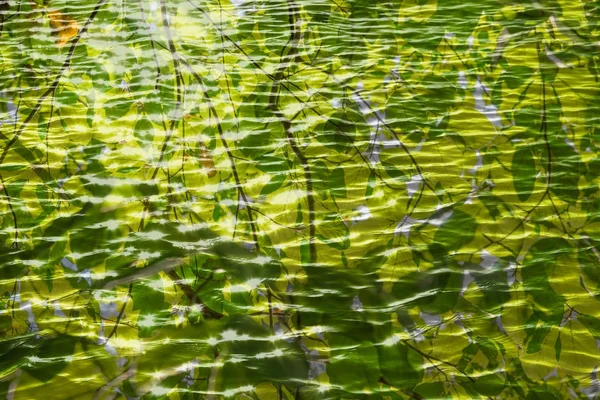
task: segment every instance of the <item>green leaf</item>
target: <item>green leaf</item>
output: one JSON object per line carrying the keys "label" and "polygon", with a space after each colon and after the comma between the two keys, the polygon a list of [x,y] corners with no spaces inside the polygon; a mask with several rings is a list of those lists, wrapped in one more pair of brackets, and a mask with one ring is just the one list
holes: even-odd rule
{"label": "green leaf", "polygon": [[563,296],[556,293],[550,285],[549,280],[550,270],[556,265],[558,257],[571,253],[571,247],[569,243],[563,239],[553,238],[544,238],[535,243],[530,249],[524,261],[521,270],[521,274],[525,291],[533,297],[536,314],[541,320],[554,324],[558,324],[562,321],[564,302],[565,300]]}
{"label": "green leaf", "polygon": [[425,399],[436,399],[447,398],[443,383],[441,382],[429,382],[425,383],[421,383],[415,387],[414,392],[421,396]]}
{"label": "green leaf", "polygon": [[126,115],[129,111],[133,105],[133,101],[127,97],[113,97],[104,103],[104,108],[106,117],[110,120],[115,120],[120,119]]}
{"label": "green leaf", "polygon": [[330,173],[326,164],[321,160],[316,160],[310,169],[313,175],[313,188],[317,193],[323,200],[327,200],[330,197],[328,196],[329,190]]}
{"label": "green leaf", "polygon": [[526,339],[527,343],[527,353],[532,354],[541,351],[544,342],[551,332],[552,326],[542,322],[535,326],[532,332],[531,336]]}
{"label": "green leaf", "polygon": [[3,171],[13,172],[14,171],[19,171],[27,168],[27,165],[23,164],[9,164],[8,163],[0,165],[0,170]]}
{"label": "green leaf", "polygon": [[544,82],[548,83],[552,83],[555,79],[559,71],[559,67],[551,60],[549,58],[546,54],[546,52],[540,52],[540,58],[539,56],[540,64],[540,73],[542,78]]}
{"label": "green leaf", "polygon": [[365,192],[365,198],[367,199],[371,197],[373,193],[374,188],[376,184],[376,176],[374,171],[372,171],[369,175],[367,186]]}
{"label": "green leaf", "polygon": [[406,177],[404,173],[393,164],[394,163],[382,161],[381,163],[383,166],[386,172],[391,178],[401,180],[406,180]]}
{"label": "green leaf", "polygon": [[256,168],[263,172],[268,173],[274,174],[283,173],[287,171],[288,167],[288,163],[285,158],[279,157],[270,154],[266,154],[257,158]]}
{"label": "green leaf", "polygon": [[442,224],[435,234],[433,241],[432,252],[438,253],[438,249],[443,249],[443,251],[447,252],[459,250],[462,246],[470,242],[474,237],[478,227],[478,225],[473,217],[468,214],[458,210],[454,210],[448,219],[442,223]]}
{"label": "green leaf", "polygon": [[477,392],[484,396],[493,397],[498,395],[504,390],[505,384],[505,379],[498,374],[488,374],[478,378],[475,383],[475,388]]}
{"label": "green leaf", "polygon": [[344,387],[345,390],[350,391],[362,390],[365,387],[374,387],[380,378],[379,359],[378,351],[372,343],[359,341],[349,336],[339,333],[331,333],[328,338],[330,349],[330,363],[327,367],[327,371],[332,385]]}
{"label": "green leaf", "polygon": [[502,88],[503,80],[501,77],[495,84],[492,91],[492,104],[498,107],[500,106],[503,100],[502,95]]}
{"label": "green leaf", "polygon": [[503,72],[501,78],[506,84],[508,88],[512,89],[516,89],[520,87],[531,77],[534,72],[532,68],[525,66],[520,65],[516,65]]}
{"label": "green leaf", "polygon": [[344,168],[338,165],[331,173],[329,184],[329,188],[331,196],[337,198],[345,198],[347,194],[346,193],[346,183],[345,179]]}
{"label": "green leaf", "polygon": [[[400,92],[395,92],[388,100],[386,107],[386,123],[397,132],[410,132],[422,126],[427,119],[426,110],[413,98],[407,96]],[[443,129],[447,126],[448,118],[447,118],[444,126],[439,127],[440,131],[430,137],[436,137],[443,133]]]}
{"label": "green leaf", "polygon": [[48,121],[47,123],[41,114],[38,120],[38,135],[40,138],[43,142],[46,138],[48,134]]}
{"label": "green leaf", "polygon": [[43,382],[48,382],[63,370],[70,362],[69,357],[74,356],[75,345],[80,339],[66,335],[61,335],[55,338],[44,340],[40,347],[35,352],[35,357],[32,361],[30,357],[29,363],[22,368],[37,379]]}
{"label": "green leaf", "polygon": [[[223,331],[234,332],[250,336],[250,339],[227,341],[219,345],[221,351],[227,349],[227,358],[220,372],[217,386],[218,390],[236,389],[247,385],[256,386],[263,382],[271,382],[275,384],[283,383],[292,388],[300,386],[308,377],[308,363],[299,345],[287,342],[281,339],[269,340],[271,333],[267,327],[258,324],[249,317],[239,315],[227,317],[223,322]],[[240,357],[245,357],[245,362],[236,362]]]}
{"label": "green leaf", "polygon": [[560,361],[561,352],[562,346],[560,336],[560,332],[555,343],[555,348],[556,360],[559,361]]}
{"label": "green leaf", "polygon": [[521,108],[514,113],[515,124],[520,127],[526,128],[530,132],[535,135],[539,134],[541,127],[541,112],[538,108],[528,107]]}
{"label": "green leaf", "polygon": [[[349,117],[354,115],[345,112],[339,111],[329,117],[329,118],[324,125],[322,131],[315,135],[317,140],[326,146],[331,148],[338,152],[345,152],[352,144],[356,135],[356,125]],[[357,120],[359,118],[351,118]]]}
{"label": "green leaf", "polygon": [[551,191],[562,200],[568,203],[573,203],[577,201],[579,197],[580,157],[573,147],[566,143],[566,139],[561,135],[557,139],[550,142],[550,146],[552,161],[551,167],[550,186]]}
{"label": "green leaf", "polygon": [[483,301],[479,306],[487,311],[491,313],[499,311],[502,306],[510,300],[510,290],[507,281],[507,275],[508,263],[500,259],[496,264],[489,269],[474,270],[470,272],[480,289],[483,295]]}
{"label": "green leaf", "polygon": [[455,261],[452,261],[447,263],[441,262],[437,264],[425,274],[417,272],[413,272],[394,284],[392,291],[396,298],[403,305],[400,307],[408,307],[417,306],[424,312],[434,314],[443,314],[454,308],[457,303],[462,286],[463,280],[463,271],[461,271]]}
{"label": "green leaf", "polygon": [[152,123],[145,115],[141,115],[138,119],[135,125],[134,130],[134,135],[140,147],[147,148],[152,142],[154,138],[154,128]]}
{"label": "green leaf", "polygon": [[420,382],[423,376],[423,371],[421,367],[423,360],[422,356],[411,348],[400,342],[391,346],[379,346],[378,351],[381,373],[387,382],[399,389],[412,389]]}
{"label": "green leaf", "polygon": [[301,264],[304,265],[310,265],[311,261],[310,254],[310,248],[309,241],[305,240],[302,240],[300,246],[300,252]]}
{"label": "green leaf", "polygon": [[283,173],[271,177],[269,181],[261,190],[260,195],[267,195],[272,193],[281,188],[286,179],[287,174]]}
{"label": "green leaf", "polygon": [[49,214],[53,211],[55,207],[48,195],[48,189],[45,185],[41,184],[40,184],[36,186],[36,191],[37,197],[40,203],[40,205],[44,211],[45,212]]}
{"label": "green leaf", "polygon": [[88,108],[88,110],[86,116],[86,120],[89,127],[90,128],[92,128],[95,114],[95,94],[92,92],[91,94],[87,96]]}
{"label": "green leaf", "polygon": [[64,106],[72,106],[76,104],[78,100],[78,95],[74,92],[64,89],[60,94],[56,95],[55,99],[59,105]]}
{"label": "green leaf", "polygon": [[103,93],[109,91],[113,87],[110,76],[104,64],[105,63],[93,63],[88,71],[88,75],[92,78],[95,89]]}
{"label": "green leaf", "polygon": [[532,194],[534,189],[537,172],[535,165],[534,155],[529,146],[518,146],[514,154],[512,163],[513,179],[513,183],[520,201],[525,202]]}
{"label": "green leaf", "polygon": [[348,228],[341,218],[334,214],[325,218],[323,222],[319,223],[316,228],[316,237],[323,242],[332,247],[338,250],[347,250],[350,246],[349,232]]}

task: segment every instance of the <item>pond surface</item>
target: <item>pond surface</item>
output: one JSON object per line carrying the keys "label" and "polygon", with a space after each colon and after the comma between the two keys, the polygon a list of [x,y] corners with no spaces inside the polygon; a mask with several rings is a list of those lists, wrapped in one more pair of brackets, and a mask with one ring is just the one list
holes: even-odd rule
{"label": "pond surface", "polygon": [[532,2],[433,0],[76,0],[0,0],[0,394],[8,399],[488,399],[597,399],[600,388],[597,372],[600,355],[600,157],[600,5],[598,1],[541,0]]}

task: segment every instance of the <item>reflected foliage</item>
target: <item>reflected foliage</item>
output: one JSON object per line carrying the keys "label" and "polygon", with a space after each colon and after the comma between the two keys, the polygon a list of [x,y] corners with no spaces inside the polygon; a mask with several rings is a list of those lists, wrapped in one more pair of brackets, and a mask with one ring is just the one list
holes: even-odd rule
{"label": "reflected foliage", "polygon": [[599,392],[600,294],[600,117],[600,3],[596,1],[537,0],[532,2],[432,0],[76,0],[0,0],[0,393],[10,399],[205,399],[226,398],[279,399],[596,398]]}

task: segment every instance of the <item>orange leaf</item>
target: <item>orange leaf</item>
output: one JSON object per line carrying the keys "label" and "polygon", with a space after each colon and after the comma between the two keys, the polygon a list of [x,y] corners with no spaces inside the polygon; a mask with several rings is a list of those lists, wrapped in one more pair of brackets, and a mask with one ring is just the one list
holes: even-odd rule
{"label": "orange leaf", "polygon": [[54,10],[48,11],[49,21],[50,26],[53,30],[53,33],[58,35],[58,46],[62,47],[71,39],[77,35],[79,31],[79,27],[77,23],[73,18],[64,15],[58,11]]}

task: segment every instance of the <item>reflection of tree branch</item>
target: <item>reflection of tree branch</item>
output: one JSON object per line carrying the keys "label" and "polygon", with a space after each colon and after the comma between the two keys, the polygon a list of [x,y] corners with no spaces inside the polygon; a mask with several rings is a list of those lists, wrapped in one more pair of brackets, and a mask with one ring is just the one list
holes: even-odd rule
{"label": "reflection of tree branch", "polygon": [[139,0],[138,3],[141,15],[141,18],[146,25],[148,31],[148,35],[151,46],[156,67],[155,92],[159,90],[158,83],[159,85],[159,80],[161,73],[160,65],[159,64],[155,47],[154,42],[151,31],[149,29],[149,25],[146,21],[145,12],[143,7],[142,0]]}
{"label": "reflection of tree branch", "polygon": [[412,163],[415,167],[421,180],[425,186],[435,193],[435,189],[431,186],[425,178],[422,169],[410,151],[402,141],[395,130],[383,119],[379,113],[374,110],[370,104],[363,99],[359,92],[354,90],[344,81],[339,80],[333,75],[319,66],[311,65],[308,66],[326,75],[339,85],[353,93],[357,96],[361,103],[362,103],[368,108],[369,112],[373,114],[381,125],[386,128],[386,130],[390,132],[399,143],[401,148],[409,157]]}
{"label": "reflection of tree branch", "polygon": [[46,151],[46,165],[48,172],[49,176],[50,175],[49,154],[49,146],[50,126],[52,121],[54,108],[54,95],[53,95],[51,100],[51,104],[49,117],[46,128],[46,135],[45,139]]}
{"label": "reflection of tree branch", "polygon": [[[161,10],[163,27],[167,40],[169,53],[170,52],[173,64],[176,83],[176,107],[182,107],[182,100],[181,85],[183,81],[181,74],[178,55],[175,48],[170,29],[170,25],[165,0],[161,0]],[[156,178],[167,149],[168,144],[172,136],[176,124],[179,117],[179,113],[175,113],[178,114],[171,121],[166,133],[166,136],[162,146],[158,162],[158,165],[155,169],[152,175],[152,181]],[[165,123],[163,119],[163,126]]]}
{"label": "reflection of tree branch", "polygon": [[[16,131],[10,140],[7,136],[0,132],[0,139],[7,142],[0,157],[0,165],[2,165],[10,149],[14,146],[16,146],[15,150],[20,156],[31,164],[33,172],[36,173],[43,183],[54,181],[48,167],[48,170],[43,169],[41,165],[32,164],[36,158],[33,153],[19,142],[19,139],[26,127],[40,110],[43,103],[47,97],[54,94],[63,75],[69,67],[76,47],[82,35],[86,33],[88,28],[95,18],[99,10],[106,0],[99,0],[93,10],[83,27],[75,37],[72,42],[64,62],[52,83],[47,90],[43,92],[32,109]],[[58,195],[65,200],[69,200],[70,196],[61,191]]]}
{"label": "reflection of tree branch", "polygon": [[[326,75],[344,89],[355,93],[358,98],[369,110],[377,119],[379,124],[385,127],[396,139],[400,145],[401,149],[408,155],[412,163],[416,169],[421,181],[421,187],[417,199],[408,215],[412,215],[421,199],[425,186],[435,194],[436,192],[429,182],[427,181],[419,164],[414,157],[411,152],[402,141],[399,137],[397,132],[387,124],[387,122],[383,119],[379,113],[375,111],[369,103],[364,100],[358,91],[354,91],[345,81],[341,81],[321,67],[313,65],[309,65],[309,67],[313,68]],[[409,200],[408,207],[411,205]]]}
{"label": "reflection of tree branch", "polygon": [[54,80],[50,86],[38,99],[35,105],[26,118],[21,124],[14,136],[10,140],[5,147],[0,157],[0,165],[2,165],[11,147],[16,143],[26,127],[33,118],[39,111],[45,99],[57,89],[60,80],[65,72],[69,67],[76,47],[82,36],[87,32],[88,28],[98,13],[100,8],[107,0],[99,0],[93,10],[85,24],[73,40],[65,60]]}
{"label": "reflection of tree branch", "polygon": [[10,210],[13,217],[15,233],[14,234],[14,240],[12,246],[11,244],[11,248],[14,245],[18,250],[18,224],[17,217],[12,205],[11,198],[9,194],[5,183],[3,178],[1,174],[0,175],[0,183],[4,192],[6,196],[8,205]]}
{"label": "reflection of tree branch", "polygon": [[215,356],[213,364],[211,368],[210,373],[208,380],[208,390],[206,398],[208,400],[214,400],[217,395],[217,382],[219,371],[223,366],[226,360],[229,350],[225,349],[219,353],[216,349],[214,356]]}
{"label": "reflection of tree branch", "polygon": [[458,371],[472,382],[476,381],[473,378],[459,370],[457,364],[451,363],[434,356],[432,356],[422,351],[417,347],[410,344],[408,340],[402,340],[402,343],[416,352],[427,359],[438,371],[445,375],[445,373],[439,369],[439,367],[432,361],[436,361],[442,364],[452,367]]}
{"label": "reflection of tree branch", "polygon": [[390,383],[385,378],[381,377],[380,378],[379,382],[383,384],[399,390],[406,395],[413,399],[418,400],[425,400],[422,396],[415,392],[411,390],[404,389],[398,388]]}
{"label": "reflection of tree branch", "polygon": [[363,104],[367,105],[370,111],[379,121],[396,139],[399,143],[402,149],[409,157],[412,163],[415,167],[424,185],[430,189],[431,191],[435,193],[435,189],[428,183],[423,174],[423,170],[422,169],[410,151],[402,141],[395,130],[388,125],[386,121],[384,121],[380,114],[373,109],[370,104],[367,103],[357,91],[356,94]]}
{"label": "reflection of tree branch", "polygon": [[120,374],[97,390],[94,396],[94,400],[98,400],[102,398],[103,393],[110,389],[118,387],[122,382],[127,380],[135,375],[136,369],[135,365]]}
{"label": "reflection of tree branch", "polygon": [[184,294],[190,302],[200,305],[203,316],[204,315],[212,318],[219,319],[223,317],[223,315],[207,307],[202,301],[199,297],[196,291],[189,285],[182,280],[178,273],[174,270],[166,270],[165,273],[177,286]]}
{"label": "reflection of tree branch", "polygon": [[[543,194],[537,204],[527,211],[524,217],[519,219],[517,226],[501,239],[493,241],[484,247],[484,249],[494,244],[499,244],[506,239],[510,237],[513,233],[527,222],[533,212],[539,207],[546,197],[549,199],[562,227],[564,233],[573,238],[573,237],[567,230],[562,219],[561,214],[552,200],[550,191],[551,185],[552,163],[553,163],[552,154],[550,143],[548,136],[547,127],[546,102],[546,86],[545,82],[542,82],[542,100],[541,123],[540,131],[543,135],[544,142],[547,154],[547,161],[545,174],[546,186]],[[536,44],[538,56],[540,56],[540,49],[539,44]]]}
{"label": "reflection of tree branch", "polygon": [[[240,124],[236,109],[231,94],[231,89],[229,81],[229,77],[227,75],[227,69],[225,59],[225,39],[223,35],[221,35],[221,54],[223,73],[221,74],[225,77],[225,81],[227,88],[227,93],[231,105],[238,130],[239,133],[239,128]],[[220,19],[220,23],[222,26],[222,15]],[[222,13],[222,8],[220,3],[220,9]]]}
{"label": "reflection of tree branch", "polygon": [[309,259],[311,264],[316,263],[317,255],[315,241],[316,232],[315,217],[315,205],[312,174],[309,163],[306,157],[299,147],[292,131],[292,123],[284,115],[279,106],[279,101],[280,97],[278,88],[278,84],[282,79],[285,71],[288,67],[292,60],[297,58],[297,48],[300,37],[300,31],[296,23],[297,16],[299,12],[298,6],[291,0],[287,0],[289,19],[290,38],[288,42],[289,46],[289,50],[285,56],[283,54],[287,46],[282,49],[279,66],[272,86],[269,101],[269,107],[279,120],[283,126],[287,140],[295,155],[299,160],[304,172],[304,176],[306,184],[306,193],[308,206],[309,242]]}
{"label": "reflection of tree branch", "polygon": [[202,79],[187,61],[180,57],[181,62],[190,72],[196,80],[199,83],[210,112],[215,120],[220,139],[222,144],[225,149],[228,156],[239,195],[245,203],[251,229],[256,248],[260,251],[260,248],[258,240],[258,229],[250,207],[247,206],[250,204],[249,199],[244,190],[239,176],[232,152],[225,138],[222,126],[217,112],[208,93],[208,91]]}
{"label": "reflection of tree branch", "polygon": [[[207,12],[198,6],[194,4],[189,0],[186,0],[192,7],[201,12],[218,31],[220,36],[230,42],[247,60],[264,74],[267,78],[280,85],[293,97],[299,102],[305,104],[287,85],[282,82],[282,79],[276,79],[276,76],[268,72],[254,59],[235,41],[215,23]],[[304,92],[304,90],[292,82],[288,81],[287,84],[299,90]],[[321,114],[315,110],[310,106],[309,108],[319,115]]]}
{"label": "reflection of tree branch", "polygon": [[[518,255],[519,254],[512,249],[501,242],[498,242],[497,244],[502,247],[509,252],[516,258]],[[482,231],[482,236],[486,238],[490,243],[491,244],[495,243],[494,240],[484,233]]]}
{"label": "reflection of tree branch", "polygon": [[299,229],[297,228],[288,226],[281,223],[277,221],[263,212],[256,208],[252,207],[251,207],[254,211],[266,218],[270,220],[272,222],[282,227],[295,232],[296,234],[300,234]]}
{"label": "reflection of tree branch", "polygon": [[[550,191],[551,184],[552,164],[552,153],[550,143],[548,137],[547,126],[546,103],[546,86],[545,82],[542,82],[542,106],[543,104],[542,113],[542,126],[544,141],[546,146],[548,162],[547,164],[546,179],[546,193],[552,205],[562,227],[564,233],[569,235],[563,221],[559,211],[558,210],[552,199]],[[538,59],[540,56],[540,48],[538,43],[537,47]],[[542,66],[540,64],[540,75]],[[543,75],[542,78],[543,81]]]}
{"label": "reflection of tree branch", "polygon": [[106,338],[104,344],[108,343],[113,336],[115,335],[120,324],[120,322],[124,314],[127,305],[131,296],[133,285],[133,283],[130,283],[129,286],[125,301],[124,302],[118,315],[115,323],[113,328],[111,332]]}
{"label": "reflection of tree branch", "polygon": [[[168,50],[171,54],[174,69],[174,73],[176,80],[176,92],[177,100],[176,107],[182,107],[182,101],[181,84],[183,81],[179,66],[179,62],[170,30],[170,26],[165,1],[161,0],[161,9],[163,28],[167,38]],[[164,112],[162,123],[166,132],[166,136],[163,143],[157,165],[152,173],[151,180],[155,179],[161,167],[162,162],[166,153],[167,147],[171,139],[177,121],[177,117],[171,120],[168,129],[166,125]],[[155,85],[155,89],[158,89],[158,80],[160,75],[160,69],[156,55],[152,37],[150,36],[153,51],[157,69],[157,73]],[[150,205],[148,201],[144,206],[142,213],[142,217],[140,221],[139,229],[142,229],[144,225],[144,219],[149,209]],[[143,8],[140,1],[140,6],[142,18],[144,18]],[[170,184],[170,177],[167,169],[167,175]],[[170,192],[170,185],[168,185],[168,192]]]}

